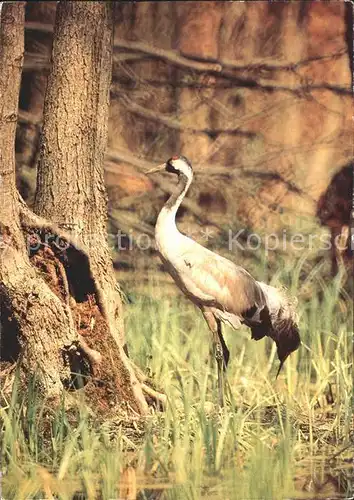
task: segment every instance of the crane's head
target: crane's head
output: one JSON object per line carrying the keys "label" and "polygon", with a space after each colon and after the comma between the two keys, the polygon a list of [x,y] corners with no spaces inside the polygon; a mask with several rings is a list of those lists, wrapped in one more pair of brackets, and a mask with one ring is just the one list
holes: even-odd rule
{"label": "crane's head", "polygon": [[193,177],[193,172],[191,164],[187,158],[181,155],[177,155],[172,157],[164,163],[146,172],[146,174],[150,174],[164,170],[169,173],[177,174],[178,176],[182,175],[190,179]]}
{"label": "crane's head", "polygon": [[284,363],[287,358],[293,351],[297,350],[300,345],[300,339],[299,330],[296,322],[291,319],[281,320],[275,323],[275,332],[274,339],[276,343],[277,347],[277,352],[280,364],[276,377],[278,376]]}

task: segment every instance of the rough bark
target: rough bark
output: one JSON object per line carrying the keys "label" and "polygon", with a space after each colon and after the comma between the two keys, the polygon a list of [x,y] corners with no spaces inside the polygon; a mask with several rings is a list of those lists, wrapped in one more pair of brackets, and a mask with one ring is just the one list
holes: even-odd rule
{"label": "rough bark", "polygon": [[111,4],[103,2],[60,2],[57,8],[52,57],[53,63],[46,91],[43,130],[35,202],[36,213],[68,231],[86,251],[87,259],[82,260],[78,253],[69,248],[66,253],[65,271],[68,282],[68,296],[79,322],[79,327],[89,347],[98,350],[103,357],[100,370],[104,372],[104,378],[122,394],[143,412],[147,408],[139,385],[124,352],[124,329],[119,289],[114,276],[106,234],[107,212],[103,170],[104,154],[107,141],[107,129],[112,57],[112,34],[113,30]]}
{"label": "rough bark", "polygon": [[[40,124],[43,116],[44,97],[47,81],[52,44],[52,33],[47,31],[40,31],[29,29],[25,31],[25,47],[24,68],[21,85],[19,106],[26,116],[31,117],[31,120],[23,121],[22,126],[18,128],[16,142],[17,178],[17,184],[21,193],[29,204],[33,204],[35,189],[36,168],[39,154]],[[56,2],[41,2],[27,2],[25,10],[25,23],[30,22],[43,23],[47,26],[54,26],[56,6]]]}
{"label": "rough bark", "polygon": [[59,4],[54,36],[53,57],[53,65],[49,79],[45,102],[45,108],[40,160],[38,170],[35,212],[62,227],[66,228],[75,235],[79,242],[85,244],[90,250],[91,269],[96,276],[105,299],[108,317],[114,324],[114,333],[120,333],[122,341],[124,336],[123,325],[121,321],[120,300],[111,265],[106,234],[107,213],[106,208],[106,196],[103,174],[103,161],[107,138],[107,124],[111,67],[111,22],[109,8],[102,3],[80,3],[71,2]]}
{"label": "rough bark", "polygon": [[1,344],[2,360],[14,361],[21,351],[22,368],[25,373],[37,373],[38,381],[44,388],[48,396],[58,396],[64,381],[70,382],[70,366],[64,363],[62,357],[66,349],[72,345],[76,336],[72,320],[58,298],[38,275],[28,259],[25,241],[21,229],[15,181],[15,166],[14,149],[20,80],[23,61],[24,2],[12,2],[3,5],[1,16],[0,70],[0,134],[2,141],[0,152],[0,233],[1,237],[0,262]]}
{"label": "rough bark", "polygon": [[[14,160],[14,143],[19,85],[23,55],[23,4],[10,4],[4,9],[2,64],[1,89],[7,97],[1,111],[1,131],[5,139],[1,160],[3,206],[0,221],[3,241],[1,275],[2,320],[7,339],[12,335],[19,339],[19,348],[12,358],[21,354],[25,371],[36,375],[47,396],[59,396],[65,387],[76,388],[84,386],[89,402],[104,411],[116,403],[126,401],[138,412],[146,413],[147,405],[140,386],[121,345],[124,337],[120,294],[115,280],[106,237],[106,196],[103,178],[103,161],[106,144],[112,45],[111,4],[103,2],[61,2],[58,6],[54,35],[53,62],[45,99],[43,132],[35,204],[37,215],[33,214],[18,196],[15,187]],[[12,26],[8,20],[14,18]],[[7,352],[11,343],[7,341]]]}

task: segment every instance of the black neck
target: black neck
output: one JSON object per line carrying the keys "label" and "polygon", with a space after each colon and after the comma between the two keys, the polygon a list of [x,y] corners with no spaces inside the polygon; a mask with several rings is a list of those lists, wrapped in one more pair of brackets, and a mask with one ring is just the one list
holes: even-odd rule
{"label": "black neck", "polygon": [[188,190],[191,180],[184,173],[180,173],[178,177],[178,182],[176,190],[170,197],[165,204],[164,208],[170,211],[174,211],[176,213],[185,195]]}

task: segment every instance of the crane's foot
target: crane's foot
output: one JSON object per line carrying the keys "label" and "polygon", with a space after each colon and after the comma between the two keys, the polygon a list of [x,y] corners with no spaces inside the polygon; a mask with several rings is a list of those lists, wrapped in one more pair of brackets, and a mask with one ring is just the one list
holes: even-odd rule
{"label": "crane's foot", "polygon": [[224,407],[224,389],[223,376],[218,375],[218,399],[219,405],[221,408]]}
{"label": "crane's foot", "polygon": [[220,344],[216,345],[215,353],[215,357],[217,362],[218,378],[218,396],[220,408],[224,406],[224,359],[222,350]]}

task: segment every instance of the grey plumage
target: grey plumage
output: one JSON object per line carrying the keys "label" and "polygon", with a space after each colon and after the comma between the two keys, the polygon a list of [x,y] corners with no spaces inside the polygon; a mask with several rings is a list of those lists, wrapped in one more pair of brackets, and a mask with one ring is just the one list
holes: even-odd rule
{"label": "grey plumage", "polygon": [[190,163],[184,156],[177,156],[170,159],[164,164],[147,173],[152,173],[163,169],[178,176],[178,186],[159,214],[155,230],[156,243],[159,254],[167,269],[179,287],[192,302],[200,308],[212,333],[218,368],[219,392],[222,403],[222,373],[228,364],[229,352],[223,338],[221,324],[225,323],[236,329],[245,323],[251,330],[252,339],[258,340],[267,335],[275,341],[280,362],[279,372],[287,356],[299,347],[300,341],[294,303],[284,291],[255,280],[246,270],[227,259],[211,251],[179,232],[176,226],[175,217],[178,209],[193,179],[193,171]]}

